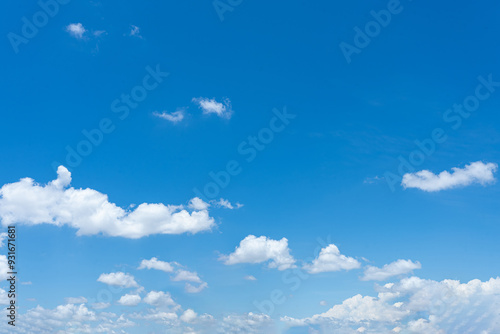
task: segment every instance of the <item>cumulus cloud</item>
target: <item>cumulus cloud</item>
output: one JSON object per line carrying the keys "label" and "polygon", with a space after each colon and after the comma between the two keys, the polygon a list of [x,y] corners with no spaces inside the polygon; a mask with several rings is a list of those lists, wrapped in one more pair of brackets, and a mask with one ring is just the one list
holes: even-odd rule
{"label": "cumulus cloud", "polygon": [[176,308],[178,306],[177,304],[172,298],[170,293],[161,291],[151,291],[144,297],[143,301],[148,304],[157,307],[172,307]]}
{"label": "cumulus cloud", "polygon": [[311,264],[306,264],[302,267],[308,272],[312,274],[315,274],[323,272],[330,272],[344,270],[349,270],[359,268],[361,265],[356,259],[340,254],[340,252],[336,245],[331,244],[326,247],[322,248],[317,258],[313,260]]}
{"label": "cumulus cloud", "polygon": [[485,282],[476,279],[464,284],[454,280],[447,280],[439,281],[427,280],[416,277],[402,279],[399,283],[390,283],[381,287],[377,286],[378,293],[377,297],[357,295],[347,299],[341,304],[336,305],[324,313],[315,315],[308,318],[297,319],[285,316],[280,319],[290,326],[319,326],[324,330],[337,333],[349,333],[363,326],[369,332],[384,333],[388,332],[434,333],[492,333],[500,331],[500,314],[498,310],[500,303],[500,278],[493,278]]}
{"label": "cumulus cloud", "polygon": [[142,260],[140,266],[138,267],[139,271],[141,269],[154,269],[163,271],[169,273],[174,271],[173,267],[170,263],[159,260],[155,257],[154,257],[149,260]]}
{"label": "cumulus cloud", "polygon": [[169,112],[171,113],[165,112],[160,113],[158,112],[153,112],[153,115],[159,118],[161,118],[169,121],[175,124],[180,122],[184,119],[185,113],[185,111],[181,109],[174,112]]}
{"label": "cumulus cloud", "polygon": [[84,34],[87,31],[81,23],[72,23],[67,26],[66,27],[66,31],[72,36],[78,39],[82,39]]}
{"label": "cumulus cloud", "polygon": [[201,283],[201,280],[196,272],[192,272],[185,270],[180,269],[182,270],[178,270],[176,274],[172,279],[172,281],[187,281],[197,283]]}
{"label": "cumulus cloud", "polygon": [[404,260],[400,259],[396,261],[385,265],[381,268],[376,267],[372,266],[366,266],[364,272],[364,276],[360,279],[365,280],[371,280],[382,281],[394,276],[410,273],[412,271],[416,269],[420,269],[422,265],[418,262],[413,262],[410,260]]}
{"label": "cumulus cloud", "polygon": [[221,118],[230,119],[233,113],[230,100],[226,98],[222,102],[218,102],[214,99],[203,98],[202,97],[198,98],[193,98],[192,101],[199,106],[199,107],[205,115],[214,114]]}
{"label": "cumulus cloud", "polygon": [[276,268],[279,270],[284,270],[295,267],[295,259],[290,254],[290,250],[288,247],[288,241],[285,237],[280,240],[275,240],[268,238],[265,236],[257,237],[253,235],[249,235],[240,242],[239,246],[237,246],[234,252],[228,255],[223,255],[219,258],[227,265],[232,265],[242,263],[250,263],[254,264],[269,261],[268,268]]}
{"label": "cumulus cloud", "polygon": [[125,294],[116,302],[119,304],[125,306],[134,306],[138,305],[141,301],[141,297],[139,295],[135,294]]}
{"label": "cumulus cloud", "polygon": [[201,199],[197,197],[196,197],[192,199],[191,199],[188,205],[188,207],[194,210],[207,210],[210,206],[210,204],[205,202]]}
{"label": "cumulus cloud", "polygon": [[139,287],[139,286],[132,275],[121,272],[115,272],[113,273],[105,274],[101,274],[97,281],[110,285],[114,286],[118,286],[126,288],[135,287]]}
{"label": "cumulus cloud", "polygon": [[57,179],[45,185],[39,185],[29,178],[24,178],[17,182],[4,185],[0,190],[0,217],[4,226],[15,223],[32,225],[45,223],[59,226],[68,225],[77,229],[77,235],[93,235],[101,233],[105,235],[132,238],[139,238],[154,234],[167,234],[196,233],[210,230],[215,226],[214,219],[210,217],[207,210],[197,210],[189,212],[178,205],[150,204],[146,203],[141,204],[134,209],[126,210],[108,201],[108,196],[92,189],[77,189],[69,187],[71,180],[71,174],[64,166],[59,166]]}
{"label": "cumulus cloud", "polygon": [[197,318],[197,313],[195,312],[191,309],[188,309],[181,315],[180,320],[184,322],[189,323],[193,321]]}
{"label": "cumulus cloud", "polygon": [[465,166],[464,168],[452,167],[452,173],[445,171],[442,172],[437,175],[427,170],[423,170],[415,173],[408,173],[404,175],[401,183],[404,188],[416,188],[428,192],[432,192],[466,186],[476,183],[484,185],[494,182],[495,180],[494,173],[498,170],[498,165],[494,163],[485,163],[478,161]]}

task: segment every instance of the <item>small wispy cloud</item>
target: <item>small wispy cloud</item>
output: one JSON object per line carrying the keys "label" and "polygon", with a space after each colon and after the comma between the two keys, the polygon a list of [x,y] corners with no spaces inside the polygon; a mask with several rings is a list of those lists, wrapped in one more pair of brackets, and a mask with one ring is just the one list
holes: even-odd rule
{"label": "small wispy cloud", "polygon": [[107,32],[104,30],[95,30],[97,31],[93,31],[93,35],[96,37],[99,37],[107,35]]}
{"label": "small wispy cloud", "polygon": [[142,38],[142,35],[140,33],[140,28],[138,26],[132,25],[131,24],[129,34],[127,35],[134,37]]}
{"label": "small wispy cloud", "polygon": [[183,109],[178,109],[177,111],[169,113],[167,112],[153,112],[153,115],[159,118],[161,118],[169,121],[175,124],[180,122],[184,119],[185,115],[185,110]]}
{"label": "small wispy cloud", "polygon": [[246,276],[243,278],[246,280],[255,281],[257,280],[254,276],[250,275]]}
{"label": "small wispy cloud", "polygon": [[494,163],[485,163],[478,161],[465,166],[464,168],[452,167],[452,173],[445,171],[442,172],[437,175],[428,170],[424,170],[414,173],[408,173],[403,176],[401,185],[405,188],[416,188],[428,192],[432,192],[459,187],[467,186],[474,183],[478,183],[484,185],[495,181],[494,173],[498,170],[498,165]]}
{"label": "small wispy cloud", "polygon": [[202,113],[207,115],[214,114],[221,118],[230,119],[233,113],[230,99],[225,98],[222,102],[218,102],[214,99],[205,98],[199,97],[201,98],[193,98],[192,101],[199,106],[199,108],[204,112]]}
{"label": "small wispy cloud", "polygon": [[82,24],[80,23],[72,23],[67,26],[66,25],[66,30],[71,36],[76,38],[78,39],[82,39],[84,34],[85,34],[86,30]]}

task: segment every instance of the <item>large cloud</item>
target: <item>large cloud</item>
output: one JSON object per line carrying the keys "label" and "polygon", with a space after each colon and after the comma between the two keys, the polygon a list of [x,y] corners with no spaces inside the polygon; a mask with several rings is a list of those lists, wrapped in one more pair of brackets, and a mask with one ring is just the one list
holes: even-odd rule
{"label": "large cloud", "polygon": [[268,266],[271,268],[276,268],[279,270],[284,270],[295,267],[295,259],[290,254],[290,250],[288,247],[288,241],[285,237],[280,240],[274,240],[264,236],[258,237],[250,235],[243,239],[233,253],[221,256],[220,259],[227,265],[232,265],[242,263],[260,263],[270,261]]}
{"label": "large cloud", "polygon": [[290,326],[310,326],[314,328],[321,328],[324,332],[351,333],[362,327],[362,331],[382,333],[397,332],[426,334],[431,333],[500,333],[500,278],[493,278],[488,281],[482,282],[476,279],[465,283],[453,280],[434,281],[414,277],[406,278],[395,284],[391,283],[381,286],[377,286],[378,296],[374,297],[357,295],[332,308],[324,313],[301,319],[286,317],[281,318]]}
{"label": "large cloud", "polygon": [[494,163],[484,163],[480,161],[471,163],[462,168],[452,167],[453,173],[443,171],[437,175],[427,170],[423,170],[415,173],[408,173],[403,176],[402,182],[403,188],[415,188],[430,192],[432,192],[464,186],[474,183],[478,183],[484,185],[495,181],[494,172],[498,170],[498,165]]}
{"label": "large cloud", "polygon": [[126,210],[108,201],[108,196],[93,189],[77,189],[69,187],[71,180],[71,174],[65,167],[61,166],[57,170],[58,178],[46,185],[39,185],[31,178],[24,178],[17,182],[4,185],[0,190],[0,218],[4,226],[14,223],[31,224],[41,224],[68,225],[77,229],[77,235],[93,235],[101,233],[105,235],[132,238],[139,238],[154,234],[170,234],[193,233],[210,230],[215,225],[214,219],[210,217],[207,210],[196,210],[189,212],[181,206],[158,204],[141,204],[134,210]]}
{"label": "large cloud", "polygon": [[323,272],[328,272],[344,270],[349,270],[358,268],[362,265],[356,259],[340,254],[340,252],[336,245],[331,244],[321,250],[317,258],[312,261],[312,263],[304,265],[304,269],[310,273],[315,274]]}

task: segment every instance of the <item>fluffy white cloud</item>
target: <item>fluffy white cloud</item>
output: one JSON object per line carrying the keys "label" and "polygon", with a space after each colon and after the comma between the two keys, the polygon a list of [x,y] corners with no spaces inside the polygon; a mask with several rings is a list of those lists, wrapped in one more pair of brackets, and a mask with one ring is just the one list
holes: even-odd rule
{"label": "fluffy white cloud", "polygon": [[139,304],[141,300],[141,298],[139,295],[135,294],[125,294],[116,302],[119,304],[125,306],[135,306]]}
{"label": "fluffy white cloud", "polygon": [[402,279],[399,283],[390,283],[378,288],[378,296],[374,297],[357,295],[344,301],[342,304],[336,305],[326,312],[303,319],[295,319],[287,316],[281,319],[291,326],[319,326],[324,330],[339,333],[351,333],[362,326],[369,332],[385,333],[391,331],[396,333],[405,332],[426,334],[431,333],[493,333],[500,332],[500,314],[498,310],[500,306],[500,278],[493,278],[485,282],[476,279],[467,283],[451,280],[436,281],[423,279],[416,277]]}
{"label": "fluffy white cloud", "polygon": [[415,173],[408,173],[404,175],[401,183],[404,188],[415,188],[430,192],[432,192],[464,186],[476,183],[483,185],[494,182],[495,180],[494,173],[498,170],[498,165],[494,163],[484,163],[480,161],[471,163],[462,168],[452,167],[453,172],[443,171],[437,175],[427,170],[423,170]]}
{"label": "fluffy white cloud", "polygon": [[219,258],[227,265],[232,265],[242,263],[251,263],[255,264],[270,261],[268,265],[271,268],[276,268],[279,270],[284,270],[295,267],[295,259],[290,254],[290,250],[288,247],[288,241],[285,237],[280,240],[275,240],[265,237],[266,236],[257,237],[253,235],[249,235],[241,241],[239,245],[234,252],[228,255],[223,255]]}
{"label": "fluffy white cloud", "polygon": [[254,281],[257,280],[254,276],[250,275],[246,276],[243,278],[246,280]]}
{"label": "fluffy white cloud", "polygon": [[78,39],[81,39],[86,31],[86,30],[81,23],[73,23],[66,26],[66,31],[72,36]]}
{"label": "fluffy white cloud", "polygon": [[195,312],[191,309],[188,309],[181,315],[180,320],[187,323],[193,322],[197,317],[197,313]]}
{"label": "fluffy white cloud", "polygon": [[315,274],[323,272],[328,272],[344,270],[349,270],[359,268],[361,264],[355,259],[341,254],[339,250],[335,244],[331,244],[326,247],[322,248],[317,258],[312,261],[312,263],[303,265],[303,268],[312,274]]}
{"label": "fluffy white cloud", "polygon": [[413,262],[410,260],[404,260],[400,259],[396,261],[385,265],[381,268],[376,267],[372,266],[366,266],[364,272],[364,276],[360,279],[365,280],[374,280],[381,281],[386,280],[391,277],[399,275],[406,274],[416,269],[420,269],[422,265],[418,262]]}
{"label": "fluffy white cloud", "polygon": [[160,118],[167,120],[175,124],[180,122],[184,119],[185,113],[186,112],[182,109],[170,113],[166,112],[162,112],[162,113],[157,112],[153,112],[153,115]]}
{"label": "fluffy white cloud", "polygon": [[196,197],[192,199],[191,199],[188,205],[188,207],[194,210],[207,210],[210,206],[210,204],[205,202],[201,199],[197,197]]}
{"label": "fluffy white cloud", "polygon": [[82,304],[87,303],[87,299],[84,297],[67,297],[69,298],[65,298],[66,303],[69,304]]}
{"label": "fluffy white cloud", "polygon": [[143,301],[148,304],[157,307],[174,307],[174,308],[178,306],[172,298],[170,294],[171,293],[160,291],[151,291],[144,297]]}
{"label": "fluffy white cloud", "polygon": [[170,263],[159,260],[155,257],[154,257],[149,260],[142,260],[140,265],[137,269],[154,269],[163,271],[169,273],[174,271],[173,267]]}
{"label": "fluffy white cloud", "polygon": [[187,281],[197,283],[201,283],[202,281],[196,272],[192,272],[185,270],[180,269],[182,270],[178,270],[176,274],[172,279],[172,281]]}
{"label": "fluffy white cloud", "polygon": [[39,224],[46,223],[59,226],[68,225],[77,229],[77,235],[93,235],[101,233],[106,235],[130,238],[139,238],[153,234],[167,234],[196,233],[210,230],[215,225],[214,219],[210,217],[207,210],[194,211],[190,213],[181,206],[143,203],[133,210],[125,210],[115,204],[108,201],[108,196],[92,189],[76,189],[69,186],[71,179],[71,174],[65,167],[59,166],[57,179],[43,186],[36,183],[31,178],[24,178],[17,182],[4,185],[0,190],[0,217],[4,226],[14,223],[29,224]]}
{"label": "fluffy white cloud", "polygon": [[218,102],[214,99],[203,98],[193,98],[192,101],[197,104],[204,114],[215,114],[219,117],[228,119],[232,117],[233,112],[230,100],[226,98],[222,102]]}
{"label": "fluffy white cloud", "polygon": [[102,274],[101,274],[97,281],[110,285],[114,286],[118,286],[126,288],[135,287],[139,287],[139,286],[132,275],[121,272],[114,272],[116,273]]}

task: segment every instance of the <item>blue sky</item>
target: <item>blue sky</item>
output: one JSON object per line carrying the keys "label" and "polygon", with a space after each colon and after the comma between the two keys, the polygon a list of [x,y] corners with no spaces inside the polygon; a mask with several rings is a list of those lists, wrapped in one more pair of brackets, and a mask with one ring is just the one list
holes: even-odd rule
{"label": "blue sky", "polygon": [[[0,185],[0,217],[4,230],[12,222],[18,230],[18,332],[30,333],[79,332],[102,330],[107,333],[295,333],[366,332],[437,333],[469,330],[496,333],[500,316],[493,308],[500,293],[498,228],[498,186],[500,81],[499,50],[495,42],[499,32],[496,2],[475,3],[400,1],[319,3],[300,1],[280,3],[235,0],[176,2],[144,1],[42,1],[38,3],[6,4],[2,21],[2,101]],[[487,316],[473,325],[478,316],[467,312],[473,302]],[[8,303],[3,286],[0,303]],[[3,322],[0,331],[13,329]],[[444,297],[435,291],[450,291]]]}

